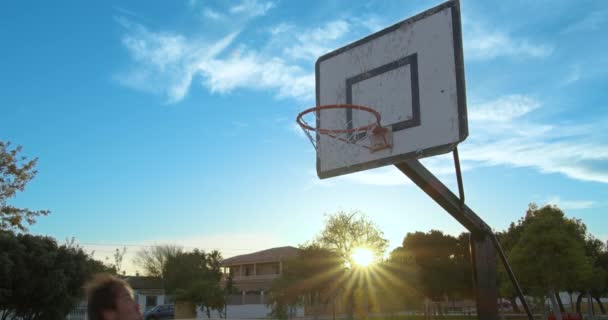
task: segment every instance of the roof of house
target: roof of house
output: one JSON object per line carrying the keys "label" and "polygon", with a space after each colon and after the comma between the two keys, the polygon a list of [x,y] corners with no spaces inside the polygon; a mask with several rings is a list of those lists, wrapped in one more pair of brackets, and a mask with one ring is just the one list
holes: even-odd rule
{"label": "roof of house", "polygon": [[266,262],[280,261],[287,258],[295,257],[298,253],[300,249],[290,246],[281,247],[273,248],[248,254],[240,255],[225,259],[221,262],[225,266],[234,265],[247,263]]}
{"label": "roof of house", "polygon": [[135,290],[150,289],[164,289],[164,283],[162,279],[157,277],[133,276],[128,276],[123,279]]}

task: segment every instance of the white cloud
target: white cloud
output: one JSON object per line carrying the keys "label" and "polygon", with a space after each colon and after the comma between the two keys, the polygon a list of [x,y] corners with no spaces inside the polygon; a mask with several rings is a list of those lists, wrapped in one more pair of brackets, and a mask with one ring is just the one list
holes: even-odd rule
{"label": "white cloud", "polygon": [[[448,154],[440,155],[428,158],[421,159],[421,163],[432,173],[439,176],[455,176],[455,166],[453,157],[452,152]],[[460,165],[461,172],[467,171],[471,169],[471,165],[467,162],[463,162],[462,159]]]}
{"label": "white cloud", "polygon": [[234,14],[243,13],[252,16],[258,16],[265,15],[267,11],[274,7],[275,3],[268,1],[247,0],[243,0],[242,2],[235,6],[231,7],[229,11]]}
{"label": "white cloud", "polygon": [[118,80],[124,85],[141,90],[160,93],[166,96],[169,102],[181,101],[187,93],[195,76],[202,76],[202,84],[212,92],[225,93],[237,88],[274,89],[278,91],[277,96],[281,98],[290,97],[310,101],[314,92],[314,73],[288,63],[280,58],[264,56],[257,52],[242,47],[237,54],[224,54],[228,47],[233,46],[238,33],[234,32],[216,40],[206,42],[189,39],[179,34],[148,31],[145,27],[122,20],[128,31],[123,38],[123,43],[137,64],[132,70],[118,75]]}
{"label": "white cloud", "polygon": [[306,31],[301,32],[296,38],[298,43],[285,49],[285,54],[294,59],[315,60],[321,55],[330,51],[336,47],[336,41],[348,33],[350,29],[350,24],[344,20],[336,20],[328,23],[321,27]]}
{"label": "white cloud", "polygon": [[220,20],[224,19],[225,16],[221,13],[209,8],[205,8],[203,11],[203,16],[206,18],[213,20]]}
{"label": "white cloud", "polygon": [[583,200],[563,200],[557,196],[553,196],[546,201],[547,204],[555,205],[564,210],[570,210],[568,209],[576,210],[592,208],[595,204],[595,201]]}
{"label": "white cloud", "polygon": [[473,105],[469,112],[469,120],[474,121],[509,121],[522,116],[540,107],[541,106],[539,101],[533,98],[522,95],[506,95],[495,100]]}
{"label": "white cloud", "polygon": [[503,136],[481,143],[467,143],[462,146],[461,159],[486,165],[501,165],[517,167],[532,167],[543,173],[559,173],[578,180],[608,183],[608,170],[602,167],[602,163],[608,162],[608,147],[604,145],[576,140],[571,140],[552,142],[549,138],[545,139],[541,137],[531,137],[527,138],[518,136],[512,138]]}
{"label": "white cloud", "polygon": [[371,16],[369,17],[360,19],[360,21],[361,25],[371,32],[376,32],[390,25],[380,18],[376,16]]}
{"label": "white cloud", "polygon": [[270,28],[269,29],[270,33],[275,36],[279,34],[287,32],[294,29],[295,26],[291,24],[285,23],[281,23],[279,24],[274,26]]}
{"label": "white cloud", "polygon": [[[526,117],[529,112],[540,107],[540,102],[532,97],[517,95],[516,104],[510,103],[506,105],[516,106],[500,116],[490,117],[485,111],[479,115],[475,115],[476,110],[486,110],[486,106],[497,106],[504,105],[504,101],[513,100],[513,96],[504,96],[477,106],[471,106],[472,121],[469,122],[471,135],[466,142],[461,145],[460,159],[471,165],[523,167],[533,168],[543,173],[558,173],[577,180],[608,183],[608,168],[604,165],[608,159],[608,146],[601,142],[601,137],[595,137],[597,127],[602,127],[601,123],[582,125],[574,125],[566,123],[556,123],[548,124],[537,121],[532,121]],[[489,118],[503,122],[491,121],[484,121]]]}
{"label": "white cloud", "polygon": [[248,52],[239,57],[231,57],[227,59],[213,59],[199,62],[194,68],[205,75],[204,84],[213,92],[226,93],[236,88],[243,87],[262,89],[274,89],[278,90],[278,97],[282,98],[291,97],[306,100],[312,100],[314,89],[314,74],[294,65],[290,65],[280,58],[269,58],[261,56],[254,52]]}
{"label": "white cloud", "polygon": [[542,58],[551,55],[553,51],[553,46],[545,44],[531,42],[526,39],[516,39],[504,32],[488,30],[487,27],[476,24],[465,23],[464,28],[464,51],[466,59],[481,60],[486,60],[501,57],[523,57]]}

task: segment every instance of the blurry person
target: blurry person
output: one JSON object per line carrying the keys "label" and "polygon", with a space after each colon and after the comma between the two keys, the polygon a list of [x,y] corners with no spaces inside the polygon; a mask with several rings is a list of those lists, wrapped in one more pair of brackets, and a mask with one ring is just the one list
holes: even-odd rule
{"label": "blurry person", "polygon": [[89,320],[142,320],[143,318],[138,305],[133,296],[133,291],[127,282],[119,278],[109,274],[98,274],[86,285],[87,299],[87,311]]}

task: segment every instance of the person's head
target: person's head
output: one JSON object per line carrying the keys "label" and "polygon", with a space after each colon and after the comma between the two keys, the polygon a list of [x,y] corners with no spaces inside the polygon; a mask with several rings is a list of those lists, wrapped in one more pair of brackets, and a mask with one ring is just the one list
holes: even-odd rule
{"label": "person's head", "polygon": [[108,274],[98,274],[86,285],[87,297],[87,311],[89,320],[141,320],[142,316],[139,310],[139,305],[134,301],[132,290],[128,284],[123,280]]}

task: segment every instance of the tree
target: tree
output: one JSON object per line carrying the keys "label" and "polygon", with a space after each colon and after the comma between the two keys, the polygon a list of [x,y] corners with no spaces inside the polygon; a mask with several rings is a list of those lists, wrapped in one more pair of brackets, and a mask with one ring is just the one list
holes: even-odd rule
{"label": "tree", "polygon": [[[607,314],[600,297],[608,291],[608,252],[606,246],[602,241],[597,239],[590,235],[589,235],[585,242],[585,255],[589,258],[592,265],[592,269],[591,273],[587,279],[579,284],[578,291],[583,292],[588,292],[594,300],[595,299],[602,313]],[[576,308],[580,311],[580,303],[578,303]]]}
{"label": "tree", "polygon": [[[513,286],[511,281],[503,265],[499,263],[498,270],[498,284],[500,296],[509,300],[514,311],[518,313],[521,311],[516,301],[518,297],[518,294]],[[507,230],[502,232],[497,233],[497,237],[505,253],[508,255],[519,240],[523,229],[522,220],[517,224],[512,222]],[[528,294],[526,288],[522,288],[524,294]]]}
{"label": "tree", "polygon": [[59,247],[53,238],[23,234],[16,235],[12,232],[0,231],[0,315],[2,320],[14,318],[26,320],[49,319],[64,319],[83,296],[82,286],[94,273],[106,271],[105,267],[101,262],[91,259],[81,248],[64,245]]}
{"label": "tree", "polygon": [[384,285],[388,293],[384,299],[391,299],[391,303],[399,310],[404,307],[411,309],[417,307],[424,297],[421,289],[420,276],[421,269],[416,263],[413,256],[406,251],[402,246],[396,248],[391,252],[387,261],[381,265],[381,272],[377,272],[380,278],[379,283]]}
{"label": "tree", "polygon": [[349,212],[340,211],[334,214],[328,216],[325,227],[316,239],[316,243],[321,247],[329,249],[335,252],[346,262],[352,266],[354,264],[352,260],[352,254],[354,249],[362,247],[371,250],[377,259],[381,261],[388,246],[388,240],[384,238],[384,234],[375,223],[370,220],[361,212],[356,210]]}
{"label": "tree", "polygon": [[301,297],[306,297],[315,317],[319,315],[319,306],[333,301],[346,280],[344,262],[342,258],[334,251],[322,247],[314,243],[301,246],[297,256],[292,259],[285,261],[282,275],[273,282],[270,292],[268,303],[272,308],[272,316],[281,319],[287,318],[287,308],[296,304]]}
{"label": "tree", "polygon": [[[514,243],[508,254],[512,267],[517,274],[521,285],[531,294],[542,299],[546,295],[551,299],[555,310],[557,305],[555,298],[557,292],[570,288],[577,283],[587,283],[592,275],[592,266],[589,258],[585,253],[585,240],[586,227],[578,220],[566,218],[564,214],[558,207],[550,205],[539,208],[534,205],[530,205],[525,217],[519,221],[519,234],[513,239]],[[556,316],[560,318],[559,311]]]}
{"label": "tree", "polygon": [[344,287],[344,293],[348,298],[348,306],[349,318],[353,318],[353,313],[355,306],[355,293],[359,285],[366,285],[357,280],[357,268],[352,256],[355,249],[360,248],[364,248],[372,252],[376,261],[381,261],[388,246],[388,240],[384,238],[384,234],[374,222],[369,219],[360,211],[354,210],[349,212],[339,211],[328,216],[325,226],[314,242],[318,246],[329,250],[335,253],[344,263],[349,269],[347,281]]}
{"label": "tree", "polygon": [[40,210],[36,211],[25,208],[18,208],[8,204],[8,200],[14,197],[18,191],[24,191],[27,183],[33,179],[37,172],[35,168],[38,158],[30,160],[20,154],[22,147],[11,148],[10,142],[4,142],[0,141],[0,231],[5,230],[18,230],[23,232],[27,231],[27,226],[35,223],[37,217],[50,214],[50,210]]}
{"label": "tree", "polygon": [[228,300],[229,296],[237,292],[238,292],[238,290],[235,286],[232,272],[229,272],[227,277],[226,282],[224,289],[224,293],[226,302],[227,302],[225,306],[224,307],[224,318],[226,318],[227,320],[228,314]]}
{"label": "tree", "polygon": [[441,311],[440,302],[447,297],[453,299],[472,296],[472,276],[470,264],[470,254],[468,248],[469,238],[468,234],[462,234],[457,238],[436,230],[432,230],[427,233],[420,232],[408,233],[404,239],[401,255],[408,257],[417,266],[418,276],[417,286],[424,296],[437,303]]}
{"label": "tree", "polygon": [[[113,273],[119,275],[124,275],[126,271],[125,272],[122,268],[122,264],[127,250],[126,247],[123,247],[122,250],[116,248],[114,254],[113,252],[112,258],[113,262],[108,263],[108,266],[112,272]],[[109,260],[108,256],[105,260]]]}
{"label": "tree", "polygon": [[162,245],[157,245],[142,249],[135,254],[134,264],[142,269],[143,269],[143,274],[147,276],[159,277],[164,278],[163,271],[166,263],[168,259],[177,255],[183,252],[182,247],[175,245],[166,244]]}
{"label": "tree", "polygon": [[210,317],[210,310],[217,310],[220,314],[224,310],[226,302],[226,296],[224,291],[220,285],[222,274],[220,270],[221,260],[221,254],[217,251],[213,251],[207,254],[203,251],[195,250],[191,252],[182,252],[168,258],[164,267],[163,272],[165,283],[165,287],[168,293],[174,296],[176,302],[188,302],[195,306],[199,305],[204,312]]}

